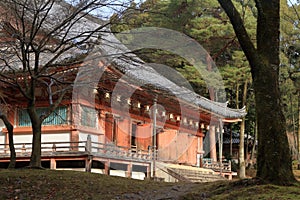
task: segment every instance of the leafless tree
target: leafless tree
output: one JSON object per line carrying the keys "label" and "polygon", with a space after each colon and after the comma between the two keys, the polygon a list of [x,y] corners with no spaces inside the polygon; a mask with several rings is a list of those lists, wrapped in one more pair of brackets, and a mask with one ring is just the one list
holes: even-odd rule
{"label": "leafless tree", "polygon": [[9,141],[10,157],[10,162],[8,168],[14,168],[16,163],[16,154],[14,146],[13,137],[13,130],[14,128],[10,121],[8,120],[7,115],[7,111],[8,113],[10,109],[11,111],[11,107],[7,104],[5,100],[6,98],[4,94],[2,93],[0,93],[0,118],[3,122],[8,132]]}
{"label": "leafless tree", "polygon": [[[1,0],[0,5],[1,14],[0,21],[0,82],[6,85],[7,90],[16,95],[15,99],[23,100],[27,105],[27,111],[31,120],[33,137],[32,152],[29,167],[36,168],[41,168],[41,127],[43,122],[60,104],[63,99],[70,98],[72,87],[72,77],[63,73],[67,69],[71,70],[81,64],[85,57],[97,42],[103,30],[109,23],[99,19],[96,15],[104,13],[105,9],[110,7],[114,9],[118,6],[123,7],[127,5],[123,4],[118,5],[111,0],[80,0],[67,3],[61,0]],[[37,111],[37,99],[48,101],[47,111],[40,116]]]}

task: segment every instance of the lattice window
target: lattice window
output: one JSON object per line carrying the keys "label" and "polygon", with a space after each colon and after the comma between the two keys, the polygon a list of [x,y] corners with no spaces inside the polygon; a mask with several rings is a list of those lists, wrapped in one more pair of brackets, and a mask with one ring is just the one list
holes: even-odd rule
{"label": "lattice window", "polygon": [[93,108],[92,108],[85,106],[81,106],[82,110],[81,111],[81,125],[91,127],[96,127],[97,123],[97,113],[95,109]]}
{"label": "lattice window", "polygon": [[[49,116],[44,120],[42,125],[58,125],[67,124],[67,107],[58,107],[52,112],[50,116]],[[18,126],[22,126],[23,127],[27,126],[31,126],[31,121],[26,109],[20,109],[18,112]],[[47,108],[37,108],[37,114],[40,116],[47,111]]]}

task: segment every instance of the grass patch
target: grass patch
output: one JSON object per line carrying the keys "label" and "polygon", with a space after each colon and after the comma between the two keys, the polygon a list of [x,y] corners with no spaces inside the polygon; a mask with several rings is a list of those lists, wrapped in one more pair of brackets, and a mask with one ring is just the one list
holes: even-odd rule
{"label": "grass patch", "polygon": [[[300,195],[300,183],[295,183],[294,185],[285,187],[268,184],[262,184],[254,179],[241,180],[237,181],[222,181],[210,183],[171,183],[155,182],[150,180],[142,181],[125,178],[108,176],[99,174],[71,171],[40,170],[20,169],[18,170],[0,170],[0,199],[37,199],[41,200],[46,199],[98,199],[151,199],[155,193],[155,199],[183,199],[188,200],[197,199],[214,199],[219,200],[228,199],[247,200],[266,199],[270,200],[299,199]],[[300,178],[300,171],[295,171],[295,176]],[[177,198],[166,198],[168,194]]]}
{"label": "grass patch", "polygon": [[263,199],[270,200],[298,200],[300,196],[300,183],[296,183],[291,186],[280,186],[268,184],[262,184],[258,182],[254,179],[245,179],[247,180],[242,180],[230,182],[222,182],[208,183],[206,187],[199,186],[199,188],[195,188],[194,191],[188,194],[184,195],[181,199],[188,200],[204,199],[223,200],[233,200],[231,199],[240,200],[255,200],[260,199],[265,200]]}
{"label": "grass patch", "polygon": [[129,192],[132,193],[149,189],[153,190],[162,187],[172,185],[168,183],[159,183],[152,181],[142,181],[125,178],[108,176],[99,174],[81,172],[71,171],[40,170],[33,170],[25,169],[23,170],[0,170],[0,181],[1,185],[0,194],[0,199],[112,199],[114,196]]}

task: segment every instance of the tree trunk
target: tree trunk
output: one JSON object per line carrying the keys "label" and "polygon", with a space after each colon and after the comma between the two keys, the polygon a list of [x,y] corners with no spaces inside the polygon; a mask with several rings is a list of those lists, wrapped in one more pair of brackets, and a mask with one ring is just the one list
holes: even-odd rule
{"label": "tree trunk", "polygon": [[32,168],[39,168],[43,167],[41,165],[41,125],[33,125],[32,128],[33,132],[32,149],[32,153],[31,155],[29,167]]}
{"label": "tree trunk", "polygon": [[249,161],[249,156],[248,158],[249,154],[248,156],[249,148],[249,132],[247,132],[246,135],[246,140],[245,145],[246,143],[245,152],[245,161],[246,169],[248,167]]}
{"label": "tree trunk", "polygon": [[285,185],[295,181],[292,170],[292,163],[286,131],[286,121],[282,110],[281,97],[279,89],[279,66],[280,62],[279,57],[279,45],[280,27],[279,25],[280,21],[279,8],[280,2],[274,0],[270,2],[263,1],[257,6],[261,10],[258,16],[257,37],[258,62],[252,68],[252,74],[254,82],[255,98],[256,108],[258,123],[258,162],[257,177],[276,184]]}
{"label": "tree trunk", "polygon": [[298,154],[298,135],[296,131],[296,124],[295,115],[293,107],[294,106],[293,101],[292,95],[290,95],[290,103],[292,116],[293,132],[293,137],[294,141],[291,147],[293,154],[293,160],[295,157],[298,161],[299,152]]}
{"label": "tree trunk", "polygon": [[254,160],[253,162],[255,154],[256,152],[255,153],[256,149],[256,142],[258,135],[257,120],[255,123],[255,132],[254,137],[253,144],[251,152],[250,161],[251,159],[251,163],[253,166]]}
{"label": "tree trunk", "polygon": [[[239,153],[239,178],[242,179],[246,178],[246,169],[245,158],[245,154],[244,150],[245,150],[244,144],[245,144],[244,140],[245,136],[245,116],[242,120],[240,127],[240,136]],[[246,80],[244,84],[243,90],[242,105],[245,106],[246,104],[247,96],[248,84],[248,80]]]}
{"label": "tree trunk", "polygon": [[42,168],[41,163],[41,122],[40,118],[36,112],[36,108],[34,106],[30,105],[27,110],[30,117],[31,118],[32,128],[33,137],[32,142],[32,150],[29,167],[32,168]]}
{"label": "tree trunk", "polygon": [[240,179],[244,179],[246,178],[245,161],[244,154],[245,156],[244,148],[244,144],[245,122],[245,116],[242,120],[240,127],[240,135],[239,152],[239,177]]}
{"label": "tree trunk", "polygon": [[292,132],[293,138],[293,144],[291,146],[292,153],[293,155],[293,160],[295,157],[298,161],[299,156],[298,149],[298,144],[297,146],[298,140],[298,133],[296,131],[296,124],[295,115],[293,107],[292,95],[290,95],[290,103],[292,118],[293,134]]}
{"label": "tree trunk", "polygon": [[232,141],[233,143],[232,138],[232,124],[230,124],[230,155],[231,159],[233,155],[232,146]]}
{"label": "tree trunk", "polygon": [[[270,74],[266,75],[266,70],[260,70],[259,74],[257,78],[258,81],[254,84],[255,92],[256,109],[258,122],[258,164],[257,177],[271,182],[277,184],[287,184],[294,179],[292,171],[291,158],[286,132],[285,118],[281,110],[280,97],[278,86],[273,80],[272,76],[276,74]],[[266,82],[272,83],[268,87]],[[263,68],[271,67],[273,66],[264,66]]]}
{"label": "tree trunk", "polygon": [[236,101],[235,99],[236,103],[236,109],[239,109],[239,86],[240,86],[237,82],[236,85]]}
{"label": "tree trunk", "polygon": [[1,114],[0,117],[4,123],[8,131],[9,142],[10,154],[10,162],[8,168],[15,168],[16,160],[16,154],[14,146],[13,135],[13,129],[14,129],[13,125],[12,125],[4,114]]}
{"label": "tree trunk", "polygon": [[297,140],[297,147],[298,163],[298,167],[300,170],[300,90],[297,91],[298,99],[298,125]]}
{"label": "tree trunk", "polygon": [[229,17],[241,46],[250,64],[255,94],[256,112],[258,124],[258,137],[257,178],[274,184],[283,185],[288,185],[295,181],[292,169],[291,155],[289,149],[286,130],[285,118],[282,111],[280,91],[279,90],[279,42],[280,18],[279,11],[280,1],[274,0],[266,1],[260,0],[256,0],[256,5],[258,13],[257,24],[257,49],[252,42],[244,26],[240,15],[232,3],[232,1],[224,0],[218,0],[221,5],[224,9]]}

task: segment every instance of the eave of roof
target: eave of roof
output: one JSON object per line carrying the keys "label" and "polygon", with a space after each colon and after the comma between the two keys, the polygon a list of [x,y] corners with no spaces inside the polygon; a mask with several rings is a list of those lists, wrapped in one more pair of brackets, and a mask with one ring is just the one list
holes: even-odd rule
{"label": "eave of roof", "polygon": [[164,94],[170,94],[174,95],[179,99],[195,107],[195,109],[199,108],[210,113],[215,116],[221,118],[232,119],[234,120],[239,119],[245,116],[246,112],[245,108],[240,109],[236,109],[228,108],[226,103],[221,103],[209,100],[210,99],[205,98],[186,88],[178,86],[178,85],[160,74],[150,66],[145,63],[128,49],[111,33],[107,30],[104,36],[103,34],[100,48],[102,52],[109,56],[109,60],[113,63],[115,67],[127,76],[134,80],[132,82],[136,82],[140,85],[151,85],[155,89],[160,90]]}
{"label": "eave of roof", "polygon": [[[179,86],[160,74],[150,66],[145,63],[135,55],[131,53],[129,49],[120,42],[111,32],[109,28],[104,28],[101,43],[97,47],[107,55],[107,59],[113,63],[115,67],[127,76],[131,78],[140,85],[151,85],[153,88],[158,90],[165,95],[175,95],[179,99],[192,106],[196,109],[200,108],[202,111],[208,112],[217,117],[229,119],[238,119],[244,117],[246,113],[245,109],[234,109],[228,108],[226,103],[220,103],[212,101],[199,95],[188,89]],[[99,19],[99,21],[89,17],[85,17],[79,22],[81,23],[70,32],[79,33],[79,32],[94,29],[104,23],[106,23]],[[58,17],[54,14],[66,4],[56,4],[53,10],[53,17],[56,18]],[[50,28],[52,24],[45,24],[45,29]],[[60,61],[66,58],[62,57]],[[68,54],[67,57],[72,56]]]}

